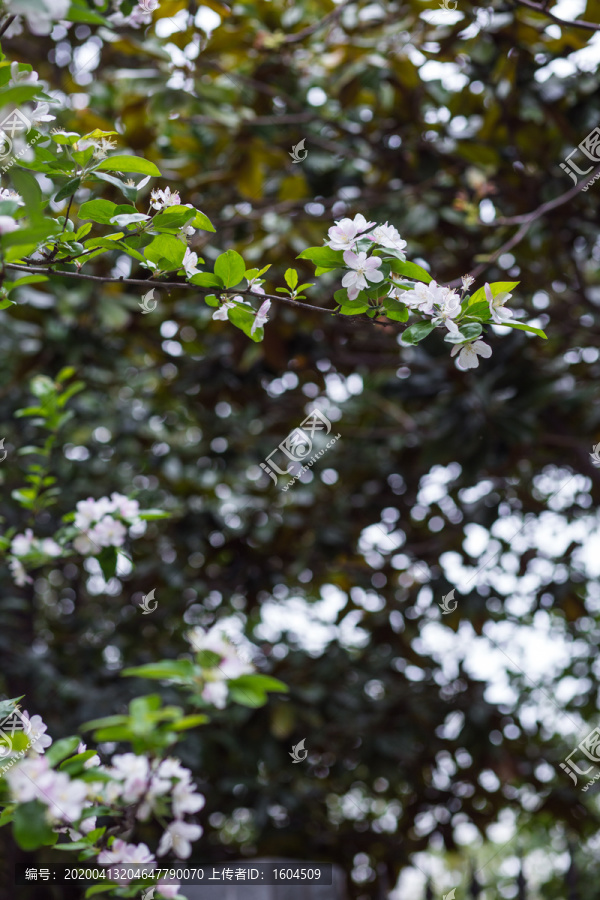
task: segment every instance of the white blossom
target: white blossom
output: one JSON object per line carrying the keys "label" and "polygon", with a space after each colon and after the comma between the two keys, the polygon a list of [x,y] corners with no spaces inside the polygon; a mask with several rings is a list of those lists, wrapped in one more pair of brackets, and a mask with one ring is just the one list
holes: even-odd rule
{"label": "white blossom", "polygon": [[226,682],[222,680],[220,681],[212,681],[206,682],[202,690],[202,698],[208,703],[214,706],[218,709],[225,709],[228,696],[228,690]]}
{"label": "white blossom", "polygon": [[183,258],[182,265],[187,277],[190,278],[194,275],[198,274],[201,271],[197,268],[198,254],[194,253],[187,247]]}
{"label": "white blossom", "polygon": [[362,214],[357,214],[354,219],[346,218],[337,221],[335,225],[330,228],[328,232],[329,241],[324,242],[333,250],[350,250],[354,248],[356,242],[359,238],[360,234],[375,224],[372,222],[367,222]]}
{"label": "white blossom", "polygon": [[10,201],[17,202],[21,206],[25,205],[21,195],[14,191],[9,189],[0,189],[0,201]]}
{"label": "white blossom", "polygon": [[81,816],[87,796],[87,786],[82,780],[70,779],[67,774],[60,772],[52,772],[52,778],[44,787],[41,792],[42,796],[38,797],[48,808],[48,818],[52,821],[65,821],[72,822],[78,820]]}
{"label": "white blossom", "polygon": [[267,314],[271,305],[271,300],[269,298],[263,302],[258,310],[253,324],[251,330],[251,334],[254,334],[255,330],[260,327],[263,327],[268,320],[268,316]]}
{"label": "white blossom", "polygon": [[[92,768],[100,765],[101,761],[99,755],[95,754],[83,763],[85,769]],[[87,745],[83,742],[80,742],[77,749],[77,754],[85,753],[87,749]]]}
{"label": "white blossom", "polygon": [[10,233],[18,229],[18,225],[12,217],[3,215],[0,215],[0,234],[5,234]]}
{"label": "white blossom", "polygon": [[512,318],[513,314],[512,311],[504,308],[504,304],[513,296],[509,292],[503,291],[493,296],[490,285],[486,282],[484,289],[492,320],[497,324],[505,324],[508,319]]}
{"label": "white blossom", "polygon": [[89,533],[89,539],[94,543],[101,547],[107,547],[112,546],[119,547],[123,545],[127,532],[125,526],[119,521],[111,516],[106,516],[92,528]]}
{"label": "white blossom", "polygon": [[380,283],[383,279],[383,273],[378,270],[382,263],[381,259],[374,257],[368,258],[366,252],[361,252],[357,254],[348,249],[344,254],[344,260],[346,264],[352,271],[346,273],[342,280],[342,285],[348,289],[348,296],[349,300],[354,300],[361,289],[367,289],[369,286],[368,282]]}
{"label": "white blossom", "polygon": [[180,196],[178,192],[171,192],[170,186],[163,189],[154,189],[151,193],[151,207],[157,210],[161,210],[167,207],[175,205],[180,205]]}
{"label": "white blossom", "polygon": [[32,549],[34,538],[32,529],[26,529],[25,534],[18,534],[13,537],[10,548],[12,554],[18,557],[27,555]]}
{"label": "white blossom", "polygon": [[134,803],[140,799],[150,787],[150,765],[148,759],[144,756],[131,753],[118,754],[113,757],[111,766],[108,770],[108,774],[123,783],[120,792],[123,800],[127,803]]}
{"label": "white blossom", "polygon": [[449,293],[452,293],[449,288],[437,285],[436,281],[432,280],[428,285],[421,282],[416,283],[414,289],[402,292],[399,297],[406,305],[412,308],[416,308],[423,313],[428,314],[432,314],[434,310],[434,305],[443,306]]}
{"label": "white blossom", "polygon": [[43,754],[46,748],[52,744],[52,738],[46,734],[47,726],[43,721],[40,715],[35,715],[30,718],[27,711],[23,711],[22,716],[25,721],[30,723],[31,729],[29,733],[30,737],[30,746],[36,753]]}
{"label": "white blossom", "polygon": [[143,864],[155,864],[154,856],[150,851],[147,845],[143,843],[136,845],[127,843],[120,839],[115,839],[110,848],[102,851],[98,856],[97,861],[102,864],[111,864],[129,863],[142,865]]}
{"label": "white blossom", "polygon": [[402,260],[406,259],[405,255],[402,251],[406,248],[407,242],[403,240],[395,227],[387,223],[377,226],[367,237],[379,245],[389,249],[393,249],[399,252]]}
{"label": "white blossom", "polygon": [[38,73],[34,71],[19,71],[19,64],[17,61],[13,61],[10,66],[11,77],[10,79],[12,84],[31,84],[38,81]]}
{"label": "white blossom", "polygon": [[18,802],[25,803],[38,798],[43,787],[50,784],[54,773],[49,766],[48,760],[44,757],[25,758],[7,772],[6,777],[12,799]]}
{"label": "white blossom", "polygon": [[137,522],[139,515],[139,503],[135,499],[131,499],[126,496],[116,492],[112,492],[110,500],[112,505],[111,512],[115,512],[131,524]]}
{"label": "white blossom", "polygon": [[37,126],[42,123],[52,121],[56,119],[55,116],[48,114],[49,108],[49,103],[40,103],[35,108],[28,116],[33,126]]}
{"label": "white blossom", "polygon": [[177,858],[186,859],[190,857],[192,848],[190,842],[198,839],[204,831],[200,826],[177,820],[170,823],[161,838],[157,853],[158,856],[163,856],[172,849]]}
{"label": "white blossom", "polygon": [[172,808],[176,819],[180,819],[186,814],[192,814],[202,809],[205,804],[205,800],[204,796],[195,790],[196,786],[186,780],[180,780],[174,786],[172,792]]}
{"label": "white blossom", "polygon": [[22,587],[28,583],[32,583],[31,577],[27,575],[26,570],[18,558],[11,558],[8,563],[14,582],[18,587]]}
{"label": "white blossom", "polygon": [[457,364],[458,368],[464,370],[478,367],[479,363],[478,356],[486,358],[490,357],[492,352],[490,347],[484,342],[480,340],[476,340],[466,344],[454,346],[451,351],[452,357],[459,353]]}
{"label": "white blossom", "polygon": [[7,0],[5,7],[9,14],[23,15],[27,20],[27,26],[34,35],[46,35],[50,33],[55,22],[65,18],[70,7],[70,0],[41,0],[33,6],[29,0]]}

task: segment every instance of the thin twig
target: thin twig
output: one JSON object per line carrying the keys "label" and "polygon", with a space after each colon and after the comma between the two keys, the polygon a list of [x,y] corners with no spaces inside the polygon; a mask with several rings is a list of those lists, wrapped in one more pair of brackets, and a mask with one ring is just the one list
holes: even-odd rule
{"label": "thin twig", "polygon": [[600,31],[600,24],[593,23],[581,20],[568,20],[562,19],[547,10],[544,3],[540,4],[533,2],[533,0],[512,0],[517,4],[525,7],[541,14],[545,16],[561,26],[575,27],[593,31]]}
{"label": "thin twig", "polygon": [[7,264],[6,268],[24,271],[91,281],[98,283],[112,283],[159,288],[185,288],[192,289],[202,294],[214,294],[245,295],[261,301],[268,299],[296,307],[318,312],[335,313],[332,308],[321,307],[308,304],[280,295],[258,294],[248,289],[228,288],[221,288],[217,286],[202,286],[186,282],[170,282],[152,281],[148,279],[135,279],[120,277],[97,276],[79,272],[56,271],[47,267],[17,264]]}
{"label": "thin twig", "polygon": [[7,17],[4,22],[0,26],[0,36],[1,38],[13,22],[17,17],[16,15],[12,15]]}
{"label": "thin twig", "polygon": [[343,11],[353,0],[345,0],[340,5],[316,23],[297,33],[286,36],[284,43],[286,44],[299,42],[310,36],[326,25],[340,17]]}
{"label": "thin twig", "polygon": [[[477,277],[503,254],[511,249],[523,240],[533,222],[554,209],[568,202],[582,190],[586,183],[585,180],[581,182],[559,197],[545,203],[530,213],[506,219],[498,220],[498,224],[514,224],[521,223],[521,228],[499,248],[490,255],[487,260],[479,265],[469,273],[473,278]],[[450,287],[457,287],[462,283],[460,278],[448,283]],[[600,165],[591,174],[591,180],[600,173]]]}

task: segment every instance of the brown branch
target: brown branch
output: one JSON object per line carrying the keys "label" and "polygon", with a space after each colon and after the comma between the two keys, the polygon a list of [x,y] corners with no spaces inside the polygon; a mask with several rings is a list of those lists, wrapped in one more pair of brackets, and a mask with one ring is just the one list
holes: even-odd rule
{"label": "brown branch", "polygon": [[[50,268],[25,264],[6,264],[6,268],[20,271],[67,277],[99,283],[115,283],[119,284],[141,286],[145,288],[184,288],[193,289],[203,295],[212,294],[226,295],[230,298],[236,295],[249,296],[261,302],[268,299],[286,305],[307,310],[311,312],[323,312],[340,318],[346,325],[353,326],[363,321],[383,327],[398,328],[398,323],[387,319],[384,313],[378,314],[383,317],[369,317],[366,313],[348,317],[339,315],[335,309],[307,304],[282,295],[270,294],[258,294],[249,289],[227,288],[220,288],[216,286],[201,286],[186,282],[167,282],[153,281],[149,279],[135,279],[120,277],[96,276],[78,272],[56,271]],[[337,302],[333,300],[337,308]]]}
{"label": "brown branch", "polygon": [[11,16],[8,16],[0,26],[0,36],[1,38],[13,22],[17,18],[16,14]]}
{"label": "brown branch", "polygon": [[[476,267],[469,273],[473,278],[477,277],[503,254],[511,249],[523,240],[533,222],[554,209],[568,202],[580,192],[585,185],[586,181],[582,181],[568,191],[551,201],[546,202],[530,213],[506,219],[500,219],[497,224],[514,224],[521,223],[521,228],[499,248],[490,255],[487,260]],[[448,283],[450,287],[457,287],[462,283],[460,278]],[[600,165],[591,174],[590,180],[600,173]]]}
{"label": "brown branch", "polygon": [[153,281],[149,279],[135,279],[120,277],[98,276],[78,272],[56,271],[50,268],[38,266],[15,264],[6,264],[6,268],[24,271],[91,281],[98,283],[112,283],[160,288],[184,288],[193,289],[202,294],[213,294],[246,295],[261,301],[269,299],[299,308],[303,308],[312,311],[326,312],[331,314],[335,311],[330,308],[314,306],[281,295],[258,294],[248,289],[210,287],[193,284],[189,282],[169,282]]}
{"label": "brown branch", "polygon": [[538,4],[530,0],[512,0],[517,4],[539,13],[544,16],[550,19],[554,22],[562,26],[568,26],[580,28],[593,31],[600,31],[600,24],[593,23],[581,20],[574,21],[561,19],[547,10],[545,3]]}
{"label": "brown branch", "polygon": [[284,43],[287,44],[299,42],[310,36],[325,25],[329,24],[339,18],[344,9],[355,0],[345,0],[340,5],[325,16],[321,20],[314,24],[297,33],[286,36]]}

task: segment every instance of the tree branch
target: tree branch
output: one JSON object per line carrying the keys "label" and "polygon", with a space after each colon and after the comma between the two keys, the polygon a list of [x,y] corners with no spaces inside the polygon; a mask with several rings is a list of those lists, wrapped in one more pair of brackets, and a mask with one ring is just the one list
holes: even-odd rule
{"label": "tree branch", "polygon": [[537,12],[545,16],[561,26],[571,26],[593,31],[600,31],[600,24],[593,23],[581,20],[575,21],[562,19],[547,10],[545,3],[536,3],[531,0],[512,0],[517,5],[522,6]]}
{"label": "tree branch", "polygon": [[299,32],[286,36],[284,43],[287,44],[299,42],[310,36],[320,29],[324,26],[334,21],[340,17],[343,11],[353,0],[345,0],[340,5],[325,16],[316,23]]}
{"label": "tree branch", "polygon": [[[533,222],[554,209],[567,203],[580,192],[587,182],[583,181],[575,185],[568,191],[551,201],[546,202],[536,209],[529,213],[509,218],[500,219],[493,223],[479,223],[483,224],[522,224],[514,235],[510,238],[498,249],[491,254],[486,261],[480,264],[469,273],[473,278],[477,277],[504,253],[510,250],[524,238]],[[450,288],[460,286],[461,282],[460,278],[449,283]],[[600,165],[590,174],[590,180],[600,173]]]}

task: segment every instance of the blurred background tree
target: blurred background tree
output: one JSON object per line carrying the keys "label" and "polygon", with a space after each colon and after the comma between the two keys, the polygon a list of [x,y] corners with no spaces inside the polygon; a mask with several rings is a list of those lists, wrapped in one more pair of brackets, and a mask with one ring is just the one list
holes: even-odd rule
{"label": "blurred background tree", "polygon": [[[477,853],[481,881],[490,885],[497,837],[506,856],[547,842],[559,875],[543,871],[539,897],[561,896],[568,838],[579,844],[578,886],[582,900],[596,896],[597,797],[576,789],[557,765],[595,723],[599,679],[598,476],[589,453],[600,438],[599,363],[600,246],[596,190],[582,192],[558,166],[600,121],[594,3],[574,12],[594,27],[563,26],[523,3],[499,2],[485,9],[463,0],[454,12],[423,3],[237,1],[232,5],[163,0],[148,27],[73,25],[36,40],[36,66],[60,105],[56,123],[68,130],[117,129],[119,145],[159,163],[166,184],[210,216],[217,236],[200,232],[191,247],[210,263],[224,248],[235,247],[251,265],[270,265],[266,287],[271,291],[302,248],[320,244],[333,220],[358,213],[396,226],[408,243],[409,260],[428,261],[439,284],[471,272],[483,280],[520,280],[512,302],[548,332],[548,342],[497,327],[492,357],[467,374],[457,371],[441,338],[412,348],[398,346],[399,327],[273,308],[263,344],[250,343],[188,290],[161,291],[155,313],[141,316],[138,296],[118,285],[97,286],[67,278],[21,289],[18,306],[2,311],[0,410],[10,459],[1,468],[4,526],[21,525],[9,493],[23,482],[16,450],[35,438],[35,427],[12,416],[28,400],[29,379],[71,365],[87,385],[52,466],[63,488],[58,509],[37,518],[49,534],[83,496],[136,492],[143,504],[172,510],[172,520],[154,523],[135,545],[135,572],[106,583],[92,562],[41,572],[30,587],[16,588],[4,568],[0,612],[1,690],[8,696],[26,694],[28,709],[42,714],[55,738],[75,730],[80,722],[124,709],[137,684],[120,678],[120,668],[182,653],[181,633],[192,624],[235,623],[260,649],[262,666],[292,689],[257,711],[239,708],[208,736],[190,735],[184,756],[208,800],[197,863],[266,855],[339,862],[355,898],[381,898],[411,866],[427,874],[423,853]],[[301,482],[284,493],[261,474],[259,464],[316,405],[342,437]],[[3,38],[4,53],[31,62],[29,34]],[[334,276],[307,293],[314,304],[333,308]],[[111,271],[103,259],[94,272],[128,276],[133,260],[123,257]],[[142,620],[137,603],[153,588],[159,609]],[[30,897],[68,897],[67,888],[31,887]],[[499,879],[488,896],[514,897],[514,882]],[[459,604],[445,617],[437,605],[453,586]],[[288,753],[304,738],[309,758],[295,766]],[[5,845],[4,866],[24,855]],[[290,153],[302,140],[306,158],[295,163]],[[299,261],[300,274],[310,281],[313,266]]]}

